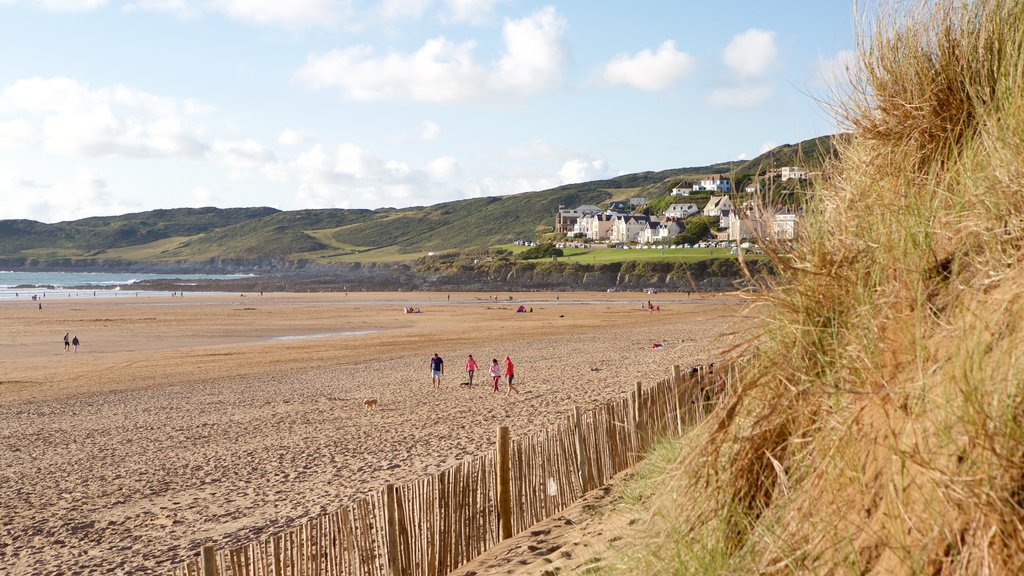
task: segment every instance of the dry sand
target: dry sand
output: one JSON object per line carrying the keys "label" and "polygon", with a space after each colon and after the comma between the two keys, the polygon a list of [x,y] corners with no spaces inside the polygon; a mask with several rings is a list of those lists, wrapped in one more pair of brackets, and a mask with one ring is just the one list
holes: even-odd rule
{"label": "dry sand", "polygon": [[[49,300],[41,311],[31,301],[0,303],[0,574],[58,574],[165,573],[206,544],[231,545],[276,532],[392,483],[404,483],[491,448],[496,425],[510,425],[515,435],[546,426],[576,405],[588,406],[668,375],[670,365],[710,362],[743,339],[745,301],[733,296],[578,294],[529,293],[494,302],[491,294],[443,294],[403,293],[345,294],[187,295],[182,299],[156,296]],[[467,352],[481,363],[509,354],[516,363],[521,395],[495,396],[482,377],[474,388],[461,386]],[[441,391],[431,391],[428,358],[435,350],[446,359],[446,377]],[[83,340],[78,353],[62,351],[65,331]],[[638,304],[649,299],[662,306],[661,313],[643,312]],[[363,411],[364,398],[379,399],[377,411]],[[403,314],[406,301],[422,308],[423,314]],[[535,312],[513,313],[520,301]]]}

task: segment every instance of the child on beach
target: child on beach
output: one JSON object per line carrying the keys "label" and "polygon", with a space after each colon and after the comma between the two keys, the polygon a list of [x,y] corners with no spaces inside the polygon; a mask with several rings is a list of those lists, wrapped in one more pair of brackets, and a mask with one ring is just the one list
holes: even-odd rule
{"label": "child on beach", "polygon": [[465,364],[465,368],[468,374],[468,385],[472,386],[475,372],[479,368],[475,360],[471,354],[469,354]]}
{"label": "child on beach", "polygon": [[489,372],[493,380],[493,392],[499,392],[499,380],[501,376],[501,369],[496,358],[492,358],[492,363],[489,368]]}
{"label": "child on beach", "polygon": [[507,355],[504,361],[504,374],[507,378],[508,389],[506,392],[506,396],[510,395],[512,392],[519,393],[519,391],[513,386],[514,372],[514,365]]}

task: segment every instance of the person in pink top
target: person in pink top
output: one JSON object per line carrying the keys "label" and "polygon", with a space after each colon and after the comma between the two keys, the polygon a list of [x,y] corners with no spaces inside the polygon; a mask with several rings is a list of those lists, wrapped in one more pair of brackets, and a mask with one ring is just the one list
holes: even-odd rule
{"label": "person in pink top", "polygon": [[514,365],[507,355],[504,361],[504,367],[503,372],[507,379],[508,390],[506,392],[506,396],[510,395],[512,392],[519,393],[519,391],[513,386],[514,372]]}
{"label": "person in pink top", "polygon": [[465,363],[465,368],[468,374],[468,385],[472,386],[475,372],[477,371],[478,367],[477,363],[471,354],[469,354]]}
{"label": "person in pink top", "polygon": [[495,357],[489,367],[489,373],[493,380],[493,392],[499,392],[499,380],[501,376],[501,368],[498,363],[498,361]]}

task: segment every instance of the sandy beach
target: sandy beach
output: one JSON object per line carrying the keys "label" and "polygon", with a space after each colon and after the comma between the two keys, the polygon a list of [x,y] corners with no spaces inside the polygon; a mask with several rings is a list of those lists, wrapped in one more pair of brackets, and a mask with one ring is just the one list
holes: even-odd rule
{"label": "sandy beach", "polygon": [[[205,295],[48,299],[41,310],[30,301],[0,303],[0,572],[12,574],[163,574],[207,543],[226,545],[268,535],[392,483],[406,482],[493,447],[495,426],[510,425],[515,435],[545,426],[577,405],[590,406],[667,375],[672,364],[690,365],[712,361],[745,339],[747,301],[731,295],[584,293],[537,293],[514,294],[465,294],[394,293]],[[464,359],[470,352],[482,364],[509,354],[516,363],[520,395],[494,395],[480,373],[475,387],[465,387]],[[446,360],[443,389],[431,390],[428,358],[436,351]],[[66,331],[82,340],[78,352],[64,352],[62,339]],[[647,299],[662,308],[655,314],[640,309]],[[364,411],[366,397],[379,400],[378,410]],[[405,303],[421,309],[421,314],[403,314]],[[521,303],[533,313],[514,313]]]}

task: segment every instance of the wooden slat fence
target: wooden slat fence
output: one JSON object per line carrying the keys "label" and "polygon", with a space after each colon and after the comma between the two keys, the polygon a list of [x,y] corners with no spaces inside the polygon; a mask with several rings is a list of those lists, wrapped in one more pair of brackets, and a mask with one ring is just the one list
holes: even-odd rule
{"label": "wooden slat fence", "polygon": [[[683,375],[678,365],[673,367],[672,376],[644,389],[639,381],[633,393],[588,410],[578,409],[546,430],[509,440],[507,463],[502,463],[498,449],[467,460],[439,473],[399,487],[388,485],[378,493],[357,500],[338,510],[309,520],[291,530],[220,551],[206,545],[200,555],[174,570],[172,576],[439,576],[449,573],[500,542],[499,490],[508,490],[511,495],[511,534],[517,534],[570,506],[582,497],[638,463],[644,453],[664,437],[680,434],[704,418],[734,381],[738,365],[732,364],[713,373],[705,366]],[[509,486],[499,487],[498,466],[508,465]]]}

